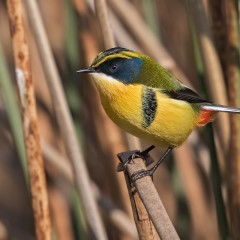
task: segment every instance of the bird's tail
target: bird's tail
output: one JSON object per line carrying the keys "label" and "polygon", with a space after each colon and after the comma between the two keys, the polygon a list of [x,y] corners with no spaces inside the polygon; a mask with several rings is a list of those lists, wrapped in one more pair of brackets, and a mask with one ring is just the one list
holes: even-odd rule
{"label": "bird's tail", "polygon": [[208,111],[223,112],[227,112],[240,114],[240,108],[231,107],[220,105],[210,104],[206,104],[200,107],[203,108],[201,109]]}
{"label": "bird's tail", "polygon": [[197,121],[197,126],[199,126],[200,127],[205,125],[210,122],[214,121],[217,112],[227,112],[240,114],[240,108],[230,107],[221,105],[209,104],[205,104],[201,106],[201,110],[199,116],[198,123]]}

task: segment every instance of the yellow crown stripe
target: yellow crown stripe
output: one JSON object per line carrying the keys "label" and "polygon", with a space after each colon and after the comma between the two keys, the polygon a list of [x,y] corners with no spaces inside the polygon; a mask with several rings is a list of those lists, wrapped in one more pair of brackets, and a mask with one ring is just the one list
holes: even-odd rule
{"label": "yellow crown stripe", "polygon": [[102,53],[100,53],[93,63],[92,66],[93,67],[97,67],[99,66],[106,61],[111,59],[118,58],[124,58],[128,59],[132,57],[139,57],[139,53],[135,52],[127,51],[123,51],[112,55],[102,56],[101,57]]}
{"label": "yellow crown stripe", "polygon": [[131,58],[127,56],[122,54],[116,54],[114,55],[110,55],[103,58],[98,61],[94,64],[93,63],[92,67],[97,67],[106,61],[111,59],[118,58],[118,57],[121,58]]}
{"label": "yellow crown stripe", "polygon": [[139,58],[141,54],[137,52],[131,51],[127,51],[123,52],[128,56],[130,57],[134,57]]}

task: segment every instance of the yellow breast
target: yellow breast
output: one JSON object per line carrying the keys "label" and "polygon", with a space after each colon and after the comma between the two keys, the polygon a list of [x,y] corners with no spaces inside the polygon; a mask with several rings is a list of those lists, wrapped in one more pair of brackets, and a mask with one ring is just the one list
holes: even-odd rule
{"label": "yellow breast", "polygon": [[144,123],[143,100],[143,85],[139,84],[129,84],[127,85],[113,79],[107,79],[99,74],[93,75],[94,79],[98,90],[100,94],[101,101],[104,108],[109,117],[119,126],[128,132],[140,138],[146,139],[152,144],[164,147],[172,146],[174,147],[179,145],[186,140],[186,139],[195,127],[199,115],[193,109],[190,104],[181,101],[170,99],[166,95],[155,89],[153,89],[156,99],[156,110],[153,121],[147,127]]}

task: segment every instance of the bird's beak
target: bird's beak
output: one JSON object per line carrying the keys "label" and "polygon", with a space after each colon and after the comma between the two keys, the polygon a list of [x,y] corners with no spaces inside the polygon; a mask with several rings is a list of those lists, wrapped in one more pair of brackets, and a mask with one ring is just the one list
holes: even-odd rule
{"label": "bird's beak", "polygon": [[92,73],[96,72],[94,68],[92,67],[87,67],[87,68],[79,70],[79,71],[76,72],[78,73]]}

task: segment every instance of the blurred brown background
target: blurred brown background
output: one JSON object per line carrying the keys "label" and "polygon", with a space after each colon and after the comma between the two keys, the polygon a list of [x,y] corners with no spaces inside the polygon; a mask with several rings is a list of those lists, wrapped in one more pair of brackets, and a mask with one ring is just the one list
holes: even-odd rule
{"label": "blurred brown background", "polygon": [[[240,106],[239,93],[240,89],[239,74],[238,1],[228,0],[174,0],[170,1],[164,0],[107,0],[109,17],[117,46],[138,50],[151,56],[175,74],[181,81],[195,89],[203,96],[217,103]],[[77,76],[76,71],[90,64],[96,55],[105,48],[102,32],[91,1],[75,0],[51,0],[38,2],[56,64],[59,72],[80,144],[91,178],[101,195],[98,199],[101,214],[109,239],[132,239],[136,238],[134,226],[129,230],[113,221],[110,212],[117,209],[125,212],[133,225],[132,213],[123,173],[116,173],[118,162],[116,153],[137,147],[138,142],[114,125],[105,114],[100,104],[98,95],[90,79],[86,76]],[[214,124],[214,130],[208,127],[195,131],[184,145],[175,150],[171,157],[160,166],[153,178],[156,187],[167,211],[181,239],[240,239],[240,175],[240,156],[239,152],[240,120],[238,116],[232,116],[222,113]],[[0,1],[0,163],[0,239],[35,239],[31,202],[24,173],[26,156],[24,149],[15,71],[6,1]],[[31,66],[37,104],[38,120],[43,148],[43,156],[45,165],[53,231],[53,239],[92,239],[87,230],[81,202],[72,183],[72,177],[68,159],[56,119],[51,99],[52,95],[48,88],[34,37],[25,11],[24,17],[30,49]],[[158,159],[164,149],[153,150],[153,157]],[[147,146],[147,142],[141,142],[141,149]]]}

